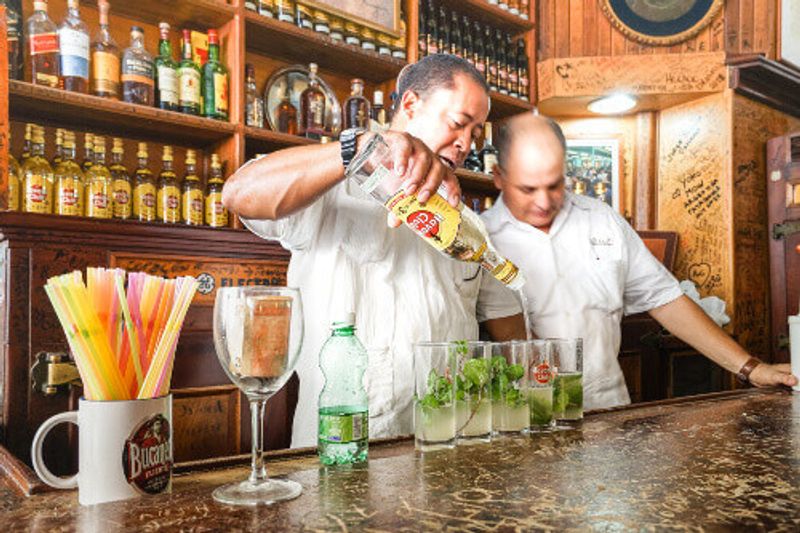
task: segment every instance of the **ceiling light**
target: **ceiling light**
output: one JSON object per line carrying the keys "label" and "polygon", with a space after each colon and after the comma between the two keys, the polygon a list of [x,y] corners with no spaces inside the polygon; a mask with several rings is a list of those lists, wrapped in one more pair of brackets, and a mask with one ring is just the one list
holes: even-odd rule
{"label": "ceiling light", "polygon": [[592,101],[588,106],[589,111],[599,114],[609,115],[622,113],[635,107],[637,101],[633,96],[622,93],[617,93]]}

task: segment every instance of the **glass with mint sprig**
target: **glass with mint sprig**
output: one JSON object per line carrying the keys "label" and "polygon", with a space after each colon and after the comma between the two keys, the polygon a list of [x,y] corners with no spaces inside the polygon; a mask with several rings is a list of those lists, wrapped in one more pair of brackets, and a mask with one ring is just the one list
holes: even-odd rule
{"label": "glass with mint sprig", "polygon": [[451,344],[451,350],[455,357],[457,370],[455,383],[457,437],[460,441],[490,441],[492,430],[491,367],[487,342],[458,341]]}
{"label": "glass with mint sprig", "polygon": [[413,358],[415,387],[414,410],[415,446],[419,451],[430,451],[443,448],[452,448],[456,442],[455,389],[453,378],[456,367],[456,359],[450,343],[418,343],[413,346]]}
{"label": "glass with mint sprig", "polygon": [[528,381],[525,370],[528,366],[529,351],[525,342],[490,343],[489,347],[492,378],[491,382],[493,429],[494,433],[518,433],[527,431],[530,421],[530,413],[528,397]]}

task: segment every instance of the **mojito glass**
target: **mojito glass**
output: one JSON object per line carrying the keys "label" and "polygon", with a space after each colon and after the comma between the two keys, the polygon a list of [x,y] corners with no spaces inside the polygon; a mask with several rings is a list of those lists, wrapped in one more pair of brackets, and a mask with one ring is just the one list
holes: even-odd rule
{"label": "mojito glass", "polygon": [[527,343],[529,353],[529,380],[528,396],[530,407],[530,432],[538,432],[549,431],[554,427],[553,406],[553,378],[554,374],[553,353],[553,345],[550,341],[542,340],[534,340]]}
{"label": "mojito glass", "polygon": [[456,373],[456,357],[450,343],[421,343],[413,345],[413,371],[415,383],[414,412],[415,447],[422,452],[455,447],[456,438],[455,385],[453,378]]}
{"label": "mojito glass", "polygon": [[579,427],[583,417],[582,351],[583,339],[577,338],[575,339],[550,339],[553,347],[554,366],[556,370],[553,385],[553,412],[557,427],[567,429]]}
{"label": "mojito glass", "polygon": [[492,431],[491,369],[489,354],[489,343],[481,342],[458,341],[451,343],[451,349],[456,359],[456,365],[457,371],[455,381],[457,438],[459,442],[481,441],[486,442],[490,440]]}
{"label": "mojito glass", "polygon": [[495,434],[501,433],[510,434],[523,432],[527,430],[529,424],[528,383],[526,372],[528,357],[526,342],[489,343],[491,370],[492,418],[492,429]]}

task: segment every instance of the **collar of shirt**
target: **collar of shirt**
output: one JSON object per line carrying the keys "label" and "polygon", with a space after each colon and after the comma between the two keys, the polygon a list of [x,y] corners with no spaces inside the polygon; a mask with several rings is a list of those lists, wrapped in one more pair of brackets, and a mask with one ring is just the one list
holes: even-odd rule
{"label": "collar of shirt", "polygon": [[539,229],[523,221],[518,220],[509,210],[504,201],[502,193],[498,198],[493,207],[483,215],[488,230],[490,234],[500,231],[503,226],[507,224],[515,227],[525,232],[542,237],[553,238],[564,226],[573,208],[588,210],[588,206],[582,205],[578,198],[569,192],[565,192],[564,202],[560,210],[556,216],[551,226],[550,231],[546,233]]}

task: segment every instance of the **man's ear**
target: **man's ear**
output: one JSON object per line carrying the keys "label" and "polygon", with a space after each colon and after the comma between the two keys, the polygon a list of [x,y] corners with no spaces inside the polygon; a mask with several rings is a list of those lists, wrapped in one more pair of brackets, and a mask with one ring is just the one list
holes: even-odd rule
{"label": "man's ear", "polygon": [[408,89],[401,97],[400,106],[400,110],[406,117],[409,120],[413,119],[419,108],[422,102],[418,94]]}
{"label": "man's ear", "polygon": [[498,190],[502,191],[503,189],[502,185],[505,178],[505,174],[499,164],[495,164],[492,170],[492,179],[495,186]]}

